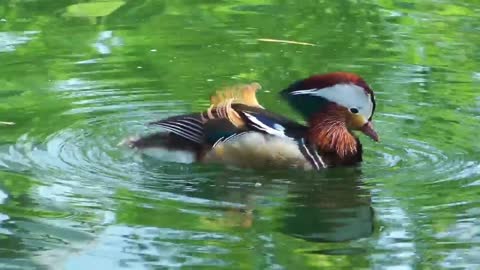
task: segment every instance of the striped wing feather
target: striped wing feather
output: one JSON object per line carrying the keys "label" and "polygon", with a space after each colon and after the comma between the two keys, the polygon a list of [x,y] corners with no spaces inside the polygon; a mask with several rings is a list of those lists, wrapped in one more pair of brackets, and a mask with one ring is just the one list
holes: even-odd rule
{"label": "striped wing feather", "polygon": [[149,125],[159,126],[172,133],[196,143],[202,143],[204,138],[204,121],[203,121],[200,113],[199,113],[185,115],[175,116],[162,120],[149,123]]}

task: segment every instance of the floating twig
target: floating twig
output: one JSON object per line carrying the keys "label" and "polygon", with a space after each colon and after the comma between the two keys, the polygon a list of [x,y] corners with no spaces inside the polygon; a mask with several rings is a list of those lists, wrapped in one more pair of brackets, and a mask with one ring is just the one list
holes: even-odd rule
{"label": "floating twig", "polygon": [[299,45],[314,46],[318,46],[318,45],[310,43],[287,40],[270,39],[266,38],[259,38],[258,41],[269,42],[281,43],[292,44]]}
{"label": "floating twig", "polygon": [[0,125],[15,125],[15,123],[14,122],[10,122],[0,121]]}

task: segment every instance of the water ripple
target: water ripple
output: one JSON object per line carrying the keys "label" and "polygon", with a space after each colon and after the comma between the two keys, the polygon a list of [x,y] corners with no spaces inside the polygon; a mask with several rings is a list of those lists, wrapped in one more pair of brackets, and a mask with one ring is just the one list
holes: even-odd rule
{"label": "water ripple", "polygon": [[[390,122],[379,121],[378,129],[382,131],[385,139],[380,143],[374,145],[368,144],[372,147],[366,149],[367,160],[363,165],[370,174],[383,177],[401,179],[406,183],[419,180],[431,183],[437,183],[445,181],[451,181],[463,179],[472,179],[477,176],[480,176],[480,163],[478,160],[468,159],[468,152],[471,150],[459,140],[447,147],[433,145],[428,138],[419,139],[412,137],[404,137],[392,126],[393,120]],[[405,115],[400,115],[391,116],[385,113],[385,117],[411,120],[413,116]]]}

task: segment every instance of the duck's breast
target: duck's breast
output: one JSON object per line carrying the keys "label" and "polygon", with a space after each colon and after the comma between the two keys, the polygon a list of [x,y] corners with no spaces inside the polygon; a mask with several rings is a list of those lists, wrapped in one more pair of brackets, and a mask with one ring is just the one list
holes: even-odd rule
{"label": "duck's breast", "polygon": [[219,162],[240,167],[255,168],[299,168],[307,170],[313,169],[311,165],[305,158],[299,149],[297,142],[287,138],[263,134],[258,132],[249,132],[239,135],[232,139],[222,143],[217,144],[213,149],[206,154],[204,161],[209,162]]}

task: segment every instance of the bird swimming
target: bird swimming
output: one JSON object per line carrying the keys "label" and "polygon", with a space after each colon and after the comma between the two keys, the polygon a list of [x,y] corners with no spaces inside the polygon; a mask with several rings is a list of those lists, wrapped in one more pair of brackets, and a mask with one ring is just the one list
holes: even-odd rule
{"label": "bird swimming", "polygon": [[300,123],[265,108],[257,101],[256,93],[261,87],[256,83],[232,87],[214,93],[210,98],[210,107],[204,111],[175,116],[149,123],[149,125],[162,128],[162,131],[136,138],[126,139],[125,144],[146,154],[159,149],[189,153],[195,162],[218,163],[246,168],[294,168],[308,170],[320,170],[332,167],[356,165],[361,162],[363,152],[360,140],[352,131],[357,130],[363,133],[375,141],[379,141],[379,137],[373,127],[372,120],[376,105],[373,91],[361,77],[353,73],[342,72],[314,75],[293,83],[281,92],[281,96],[304,118],[305,123]]}

